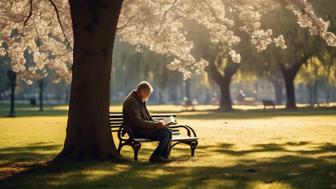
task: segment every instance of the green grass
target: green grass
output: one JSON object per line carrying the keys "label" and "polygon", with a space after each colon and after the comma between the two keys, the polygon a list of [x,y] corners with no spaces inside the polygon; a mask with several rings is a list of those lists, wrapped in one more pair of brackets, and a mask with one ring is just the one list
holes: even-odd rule
{"label": "green grass", "polygon": [[[158,106],[148,106],[152,112],[174,112],[178,114],[178,122],[190,125],[196,130],[200,138],[200,144],[197,149],[195,157],[190,157],[188,148],[183,145],[178,146],[171,151],[173,162],[162,165],[154,165],[147,163],[148,158],[156,144],[144,144],[139,154],[139,161],[121,164],[115,164],[107,162],[86,162],[61,165],[51,165],[46,163],[56,155],[62,147],[65,135],[67,106],[47,106],[45,112],[38,112],[36,108],[21,104],[17,109],[18,117],[14,118],[3,117],[7,114],[7,105],[0,105],[0,188],[42,188],[53,188],[57,189],[68,188],[189,188],[273,188],[278,189],[307,188],[336,188],[336,110],[332,108],[311,109],[305,108],[295,111],[251,109],[242,109],[229,113],[217,112],[213,106],[199,106],[195,112],[180,112],[180,107],[172,105]],[[126,146],[121,153],[128,159],[132,159],[132,150]],[[110,110],[118,113],[121,109],[120,105],[113,105]]]}

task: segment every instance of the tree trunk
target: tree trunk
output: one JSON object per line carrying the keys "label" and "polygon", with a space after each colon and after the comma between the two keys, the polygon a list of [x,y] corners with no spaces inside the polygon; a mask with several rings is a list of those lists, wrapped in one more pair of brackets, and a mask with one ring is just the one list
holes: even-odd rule
{"label": "tree trunk", "polygon": [[13,70],[8,70],[8,76],[10,83],[11,94],[10,95],[10,111],[8,117],[14,117],[16,116],[15,109],[15,94],[16,80],[17,76],[16,72],[12,71]]}
{"label": "tree trunk", "polygon": [[38,84],[39,86],[39,111],[43,111],[43,99],[44,85],[44,81],[45,80],[41,79]]}
{"label": "tree trunk", "polygon": [[287,101],[286,105],[286,109],[296,109],[295,89],[294,84],[294,80],[297,74],[303,63],[304,63],[313,55],[310,53],[308,53],[302,57],[298,59],[293,62],[292,63],[290,67],[286,67],[285,65],[280,62],[277,62],[277,66],[278,65],[283,76],[285,81],[286,93]]}
{"label": "tree trunk", "polygon": [[221,91],[220,98],[220,105],[219,109],[222,111],[229,111],[233,110],[232,105],[232,103],[230,91],[230,85],[232,76],[230,77],[226,77],[228,78],[223,79],[219,86],[220,88],[220,93]]}
{"label": "tree trunk", "polygon": [[227,64],[224,69],[224,74],[221,74],[215,64],[213,59],[209,59],[209,65],[207,68],[207,72],[208,74],[212,79],[220,88],[220,97],[219,110],[222,111],[231,111],[233,110],[232,105],[232,103],[230,91],[230,86],[231,80],[233,76],[237,71],[239,67],[240,64],[234,63],[230,61]]}
{"label": "tree trunk", "polygon": [[284,77],[285,81],[286,93],[287,101],[286,105],[286,109],[296,109],[296,102],[295,93],[294,82],[294,78],[289,75],[290,74],[285,74]]}
{"label": "tree trunk", "polygon": [[87,0],[69,0],[73,29],[74,43],[72,77],[71,92],[65,143],[62,151],[55,159],[55,161],[63,161],[72,160],[76,161],[83,160],[119,160],[120,156],[117,151],[110,131],[108,118],[109,114],[110,81],[112,61],[112,54],[117,24],[122,2],[121,0],[99,0],[95,1]]}

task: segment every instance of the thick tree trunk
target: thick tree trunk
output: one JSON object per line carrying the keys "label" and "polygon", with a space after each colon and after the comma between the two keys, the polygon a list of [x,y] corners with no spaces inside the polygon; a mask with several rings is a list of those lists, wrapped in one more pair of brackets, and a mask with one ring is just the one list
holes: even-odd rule
{"label": "thick tree trunk", "polygon": [[120,156],[117,151],[110,131],[108,118],[109,114],[110,80],[111,75],[112,55],[113,47],[117,24],[122,2],[121,0],[98,0],[94,1],[88,0],[69,0],[73,27],[74,43],[72,79],[69,111],[66,137],[63,149],[59,155],[55,158],[55,161],[80,160],[119,160]]}
{"label": "thick tree trunk", "polygon": [[307,53],[307,54],[299,59],[298,59],[293,62],[292,62],[291,66],[287,67],[283,64],[280,62],[277,63],[283,76],[285,81],[286,93],[287,101],[286,105],[286,109],[296,109],[295,89],[294,84],[294,80],[297,74],[303,63],[305,63],[312,55],[311,53]]}
{"label": "thick tree trunk", "polygon": [[226,77],[228,78],[223,79],[219,86],[220,88],[220,93],[221,91],[220,98],[220,105],[219,109],[222,111],[229,111],[233,110],[232,105],[232,103],[230,91],[230,85],[232,76],[230,77]]}
{"label": "thick tree trunk", "polygon": [[294,82],[294,78],[292,77],[288,74],[289,75],[284,75],[286,91],[287,102],[286,105],[286,109],[296,109],[296,102],[295,93]]}
{"label": "thick tree trunk", "polygon": [[210,77],[211,77],[220,88],[220,93],[221,91],[220,98],[219,111],[231,111],[233,110],[232,106],[232,102],[231,98],[230,89],[231,80],[233,76],[237,71],[239,67],[240,64],[237,64],[232,62],[228,62],[224,69],[224,74],[221,74],[215,64],[213,59],[208,59],[209,61],[209,65],[207,68],[207,72],[209,76]]}

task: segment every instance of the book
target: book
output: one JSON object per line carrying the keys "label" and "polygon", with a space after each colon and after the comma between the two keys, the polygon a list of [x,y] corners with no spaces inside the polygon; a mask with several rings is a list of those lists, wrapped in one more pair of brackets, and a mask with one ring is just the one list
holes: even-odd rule
{"label": "book", "polygon": [[175,118],[173,116],[169,116],[171,117],[168,117],[160,121],[164,124],[162,125],[165,125],[166,126],[170,124],[175,122]]}

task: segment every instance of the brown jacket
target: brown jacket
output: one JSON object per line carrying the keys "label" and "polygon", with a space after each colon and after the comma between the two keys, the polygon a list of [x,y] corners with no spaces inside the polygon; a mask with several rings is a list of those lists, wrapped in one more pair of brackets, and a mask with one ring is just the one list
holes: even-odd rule
{"label": "brown jacket", "polygon": [[122,113],[123,111],[123,125],[128,128],[131,129],[132,134],[139,132],[142,132],[151,131],[156,128],[155,127],[156,122],[154,121],[153,120],[148,111],[146,107],[146,103],[142,101],[135,91],[132,91],[126,98],[123,104]]}

